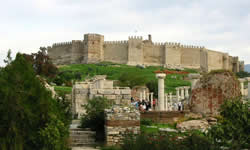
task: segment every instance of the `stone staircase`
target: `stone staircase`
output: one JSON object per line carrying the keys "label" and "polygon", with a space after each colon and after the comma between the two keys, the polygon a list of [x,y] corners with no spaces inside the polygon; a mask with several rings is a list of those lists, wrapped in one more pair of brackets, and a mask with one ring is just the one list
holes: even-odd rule
{"label": "stone staircase", "polygon": [[86,146],[93,145],[97,144],[95,142],[95,138],[96,132],[94,131],[89,130],[91,129],[86,128],[82,129],[84,128],[78,128],[78,126],[80,122],[75,120],[71,122],[73,123],[72,124],[70,128],[70,135],[71,147],[82,146]]}

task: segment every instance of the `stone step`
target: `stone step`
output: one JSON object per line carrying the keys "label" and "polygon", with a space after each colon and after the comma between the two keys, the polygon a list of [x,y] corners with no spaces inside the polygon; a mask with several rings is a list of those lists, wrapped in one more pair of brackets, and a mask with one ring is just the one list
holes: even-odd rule
{"label": "stone step", "polygon": [[75,129],[70,129],[70,137],[71,145],[72,147],[77,146],[81,146],[92,145],[96,144],[95,142],[95,138],[96,132],[94,131],[90,131],[90,129],[85,129],[77,128],[73,128]]}

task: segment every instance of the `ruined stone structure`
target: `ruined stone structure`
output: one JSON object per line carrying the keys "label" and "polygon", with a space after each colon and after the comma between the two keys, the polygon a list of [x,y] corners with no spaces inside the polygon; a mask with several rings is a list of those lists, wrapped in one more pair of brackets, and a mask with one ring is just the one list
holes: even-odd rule
{"label": "ruined stone structure", "polygon": [[209,114],[218,114],[220,106],[225,100],[232,99],[236,98],[241,96],[241,90],[240,83],[236,77],[230,72],[229,71],[226,71],[222,72],[216,72],[205,75],[200,79],[192,90],[191,101],[191,111],[198,113]]}
{"label": "ruined stone structure", "polygon": [[160,66],[160,65],[168,67],[171,66],[190,68],[200,69],[204,71],[208,71],[218,69],[225,69],[230,70],[234,72],[239,72],[240,70],[244,70],[244,61],[239,61],[238,57],[229,56],[229,54],[207,49],[204,47],[188,45],[182,45],[179,43],[170,43],[172,42],[158,43],[153,42],[150,34],[147,40],[143,40],[143,38],[137,36],[129,37],[127,41],[104,41],[104,36],[97,34],[84,34],[84,40],[74,40],[70,42],[59,43],[53,44],[53,47],[48,47],[48,56],[52,59],[53,63],[57,65],[72,64],[79,64],[96,63],[104,61],[132,65],[155,65]]}
{"label": "ruined stone structure", "polygon": [[105,128],[106,144],[109,145],[118,145],[122,144],[122,140],[124,139],[125,134],[139,134],[140,132],[140,112],[132,106],[128,106],[123,107],[119,106],[114,106],[110,109],[106,109],[105,112]]}
{"label": "ruined stone structure", "polygon": [[113,81],[111,80],[106,80],[106,76],[104,75],[98,75],[91,79],[92,80],[87,80],[83,82],[75,82],[77,83],[73,86],[72,93],[72,111],[73,115],[78,115],[76,116],[80,117],[80,115],[85,113],[85,109],[82,106],[87,103],[88,99],[91,99],[95,97],[105,97],[108,99],[113,100],[114,104],[129,103],[130,103],[131,93],[131,91],[129,87],[113,87]]}

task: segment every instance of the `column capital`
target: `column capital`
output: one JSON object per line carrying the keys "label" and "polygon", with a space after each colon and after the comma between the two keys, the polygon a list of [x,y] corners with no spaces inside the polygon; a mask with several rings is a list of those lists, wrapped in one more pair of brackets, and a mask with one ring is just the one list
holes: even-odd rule
{"label": "column capital", "polygon": [[166,74],[164,73],[157,73],[156,76],[158,79],[164,79],[166,76]]}

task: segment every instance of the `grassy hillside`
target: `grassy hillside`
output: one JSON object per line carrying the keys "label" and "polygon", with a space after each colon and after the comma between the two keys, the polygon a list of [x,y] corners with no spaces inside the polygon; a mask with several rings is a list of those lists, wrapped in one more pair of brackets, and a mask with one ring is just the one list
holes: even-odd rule
{"label": "grassy hillside", "polygon": [[[97,64],[78,64],[59,66],[60,76],[61,76],[65,78],[76,80],[76,79],[80,80],[84,80],[87,78],[93,77],[95,75],[107,75],[107,79],[113,80],[117,80],[121,81],[119,86],[130,86],[146,84],[152,82],[157,83],[157,79],[156,79],[154,71],[161,70],[164,68],[160,67],[155,67],[151,66],[146,68],[124,65],[109,63],[101,63]],[[171,92],[169,91],[175,92],[175,87],[182,86],[189,86],[191,82],[187,81],[184,81],[183,78],[186,75],[173,74],[171,75],[167,75],[165,81],[165,91],[167,92]],[[184,71],[192,73],[196,72],[195,70],[187,69]]]}

